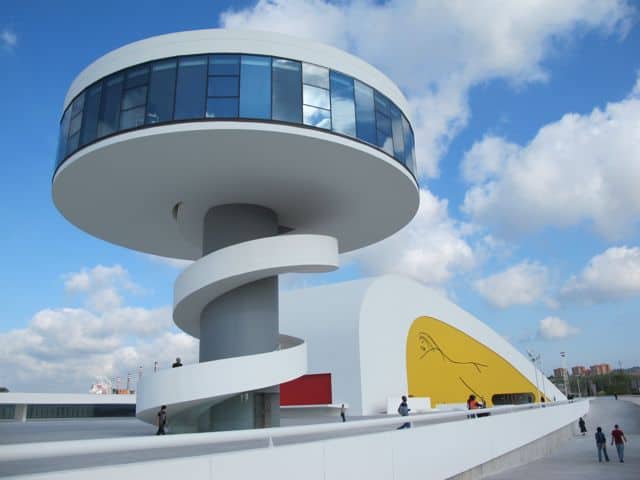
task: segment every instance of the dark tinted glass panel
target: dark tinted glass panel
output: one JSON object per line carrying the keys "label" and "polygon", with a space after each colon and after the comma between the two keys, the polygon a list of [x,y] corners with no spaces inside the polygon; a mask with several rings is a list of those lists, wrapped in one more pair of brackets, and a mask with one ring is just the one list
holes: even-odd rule
{"label": "dark tinted glass panel", "polygon": [[81,126],[82,120],[82,113],[81,113],[72,117],[70,122],[69,129],[69,135],[72,135],[79,131]]}
{"label": "dark tinted glass panel", "polygon": [[101,83],[89,88],[86,95],[84,110],[83,114],[84,120],[80,140],[80,145],[86,145],[95,139],[98,121],[98,115],[102,85]]}
{"label": "dark tinted glass panel", "polygon": [[232,76],[224,76],[220,77],[209,77],[208,94],[209,97],[225,97],[238,96],[239,92],[239,81],[238,77]]}
{"label": "dark tinted glass panel", "polygon": [[520,404],[533,403],[534,399],[533,393],[526,392],[528,393],[517,393],[497,394],[492,396],[492,402],[494,406],[499,405],[515,405]]}
{"label": "dark tinted glass panel", "polygon": [[230,98],[209,98],[207,101],[207,105],[206,114],[207,118],[238,118],[238,99],[232,97]]}
{"label": "dark tinted glass panel", "polygon": [[391,134],[392,129],[391,124],[391,119],[387,116],[379,112],[376,112],[376,121],[377,129],[386,133]]}
{"label": "dark tinted glass panel", "polygon": [[98,133],[97,137],[99,138],[117,131],[118,127],[120,108],[120,102],[123,85],[123,77],[121,74],[116,76],[108,78],[103,85],[103,92],[101,102],[101,107],[98,120]]}
{"label": "dark tinted glass panel", "polygon": [[15,417],[15,405],[0,405],[0,419],[5,420],[13,420]]}
{"label": "dark tinted glass panel", "polygon": [[146,103],[147,89],[146,85],[133,88],[124,91],[122,101],[122,110],[125,110],[143,105]]}
{"label": "dark tinted glass panel", "polygon": [[303,85],[303,104],[308,105],[319,107],[327,110],[330,108],[330,104],[329,91],[324,89],[307,85]]}
{"label": "dark tinted glass panel", "polygon": [[172,120],[173,114],[176,74],[176,60],[159,61],[152,65],[151,71],[146,118],[146,123],[150,124]]}
{"label": "dark tinted glass panel", "polygon": [[329,69],[315,65],[306,63],[303,63],[303,83],[327,89],[329,88]]}
{"label": "dark tinted glass panel", "polygon": [[375,101],[375,106],[376,110],[381,112],[389,117],[390,113],[389,110],[390,104],[389,100],[377,91],[376,90],[374,95]]}
{"label": "dark tinted glass panel", "polygon": [[354,137],[356,136],[356,128],[353,79],[345,75],[331,71],[331,111],[332,127],[333,131]]}
{"label": "dark tinted glass panel", "polygon": [[377,133],[377,140],[376,144],[385,151],[391,155],[395,154],[394,153],[392,135],[392,127],[390,115],[390,104],[387,99],[376,91],[374,91],[375,107],[375,113]]}
{"label": "dark tinted glass panel", "polygon": [[77,133],[70,136],[67,142],[67,149],[66,154],[69,155],[75,151],[78,147],[80,134],[78,133]]}
{"label": "dark tinted glass panel", "polygon": [[413,134],[409,123],[407,119],[403,115],[402,120],[403,130],[405,150],[404,151],[404,164],[416,175],[415,150],[415,146]]}
{"label": "dark tinted glass panel", "polygon": [[71,105],[71,115],[74,116],[82,112],[84,104],[84,100],[85,96],[83,92],[75,98]]}
{"label": "dark tinted glass panel", "polygon": [[401,113],[398,108],[392,105],[391,110],[392,133],[394,152],[394,157],[401,162],[404,163],[404,138],[403,133],[402,118]]}
{"label": "dark tinted glass panel", "polygon": [[142,85],[146,85],[148,83],[149,73],[149,69],[148,65],[143,67],[135,67],[127,71],[126,78],[125,88],[130,88]]}
{"label": "dark tinted glass panel", "polygon": [[372,144],[376,144],[376,134],[375,121],[374,100],[373,89],[356,80],[354,82],[356,113],[356,130],[358,138]]}
{"label": "dark tinted glass panel", "polygon": [[377,130],[377,146],[379,147],[389,154],[393,156],[394,151],[393,146],[392,136],[390,132],[379,130]]}
{"label": "dark tinted glass panel", "polygon": [[175,106],[175,119],[182,119],[203,118],[205,107],[205,94],[207,74],[207,56],[198,56],[196,57],[186,57],[179,59]]}
{"label": "dark tinted glass panel", "polygon": [[318,108],[305,105],[303,107],[303,116],[304,124],[320,128],[327,129],[331,129],[331,124],[330,111],[328,110]]}
{"label": "dark tinted glass panel", "polygon": [[267,119],[271,118],[271,58],[259,56],[242,56],[241,62],[240,89],[240,117],[245,118],[252,118]]}
{"label": "dark tinted glass panel", "polygon": [[71,109],[69,106],[63,116],[60,126],[59,138],[57,158],[56,165],[60,164],[64,158],[66,154],[66,143],[68,136],[69,126],[71,113]]}
{"label": "dark tinted glass panel", "polygon": [[138,127],[144,125],[145,113],[145,107],[143,106],[124,111],[121,113],[120,124],[120,130]]}
{"label": "dark tinted glass panel", "polygon": [[301,63],[277,58],[273,58],[272,65],[272,119],[290,122],[301,123],[302,117],[302,112]]}
{"label": "dark tinted glass panel", "polygon": [[209,75],[239,75],[240,69],[240,59],[239,55],[213,55],[209,57]]}

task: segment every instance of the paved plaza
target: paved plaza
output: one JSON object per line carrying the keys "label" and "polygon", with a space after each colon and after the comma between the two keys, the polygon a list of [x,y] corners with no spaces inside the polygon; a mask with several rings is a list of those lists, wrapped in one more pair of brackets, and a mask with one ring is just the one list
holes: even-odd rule
{"label": "paved plaza", "polygon": [[[609,397],[592,400],[589,413],[585,418],[588,431],[586,436],[577,435],[553,455],[507,471],[484,478],[488,480],[511,480],[515,479],[540,480],[558,479],[567,480],[636,480],[640,479],[640,398],[622,398],[618,400]],[[617,422],[629,441],[625,446],[625,463],[619,463],[615,449],[610,443],[610,433]],[[594,434],[597,426],[601,426],[607,437],[607,450],[611,460],[609,463],[598,463]]]}

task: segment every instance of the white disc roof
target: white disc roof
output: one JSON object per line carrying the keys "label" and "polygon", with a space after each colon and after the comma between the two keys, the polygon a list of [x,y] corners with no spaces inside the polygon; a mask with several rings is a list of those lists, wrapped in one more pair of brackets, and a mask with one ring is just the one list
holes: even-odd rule
{"label": "white disc roof", "polygon": [[53,198],[57,207],[69,221],[96,237],[140,251],[171,257],[193,259],[201,257],[202,226],[205,213],[213,206],[235,203],[260,204],[275,211],[281,225],[294,229],[294,233],[310,233],[334,236],[338,239],[340,252],[350,251],[384,239],[407,224],[417,211],[419,200],[418,187],[414,178],[402,165],[376,149],[360,142],[314,129],[270,123],[258,123],[242,121],[216,122],[203,121],[165,125],[118,134],[85,147],[71,157],[58,169],[53,182]]}

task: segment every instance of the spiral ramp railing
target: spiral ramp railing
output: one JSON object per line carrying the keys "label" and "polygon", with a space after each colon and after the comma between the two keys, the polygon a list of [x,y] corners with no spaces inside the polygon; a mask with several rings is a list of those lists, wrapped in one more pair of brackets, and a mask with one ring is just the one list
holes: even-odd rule
{"label": "spiral ramp railing", "polygon": [[[200,317],[203,310],[210,302],[230,291],[245,284],[284,273],[321,273],[337,269],[339,264],[338,243],[334,237],[310,234],[289,234],[251,240],[226,247],[206,255],[187,268],[175,282],[173,320],[180,329],[200,339]],[[143,421],[153,423],[160,407],[165,404],[173,418],[180,417],[182,422],[192,423],[207,409],[231,397],[245,392],[263,389],[289,381],[305,374],[307,370],[307,349],[303,339],[280,334],[278,348],[269,352],[214,360],[156,372],[142,378],[138,386],[136,416]]]}

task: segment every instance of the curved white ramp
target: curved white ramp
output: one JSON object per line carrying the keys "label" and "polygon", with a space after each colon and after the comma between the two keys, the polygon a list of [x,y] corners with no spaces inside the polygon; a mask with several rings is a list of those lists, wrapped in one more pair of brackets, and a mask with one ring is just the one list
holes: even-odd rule
{"label": "curved white ramp", "polygon": [[[295,337],[280,334],[278,348],[270,352],[221,359],[160,371],[142,378],[138,386],[136,412],[137,418],[152,424],[160,407],[166,404],[172,418],[180,417],[182,423],[195,424],[197,417],[210,407],[240,393],[263,389],[292,380],[305,374],[307,370],[307,350],[304,341]],[[200,317],[203,310],[214,299],[247,283],[287,272],[302,272],[315,273],[335,270],[339,266],[338,243],[334,237],[306,234],[267,237],[236,244],[208,254],[186,269],[176,281],[174,293],[174,321],[183,331],[200,338]]]}

